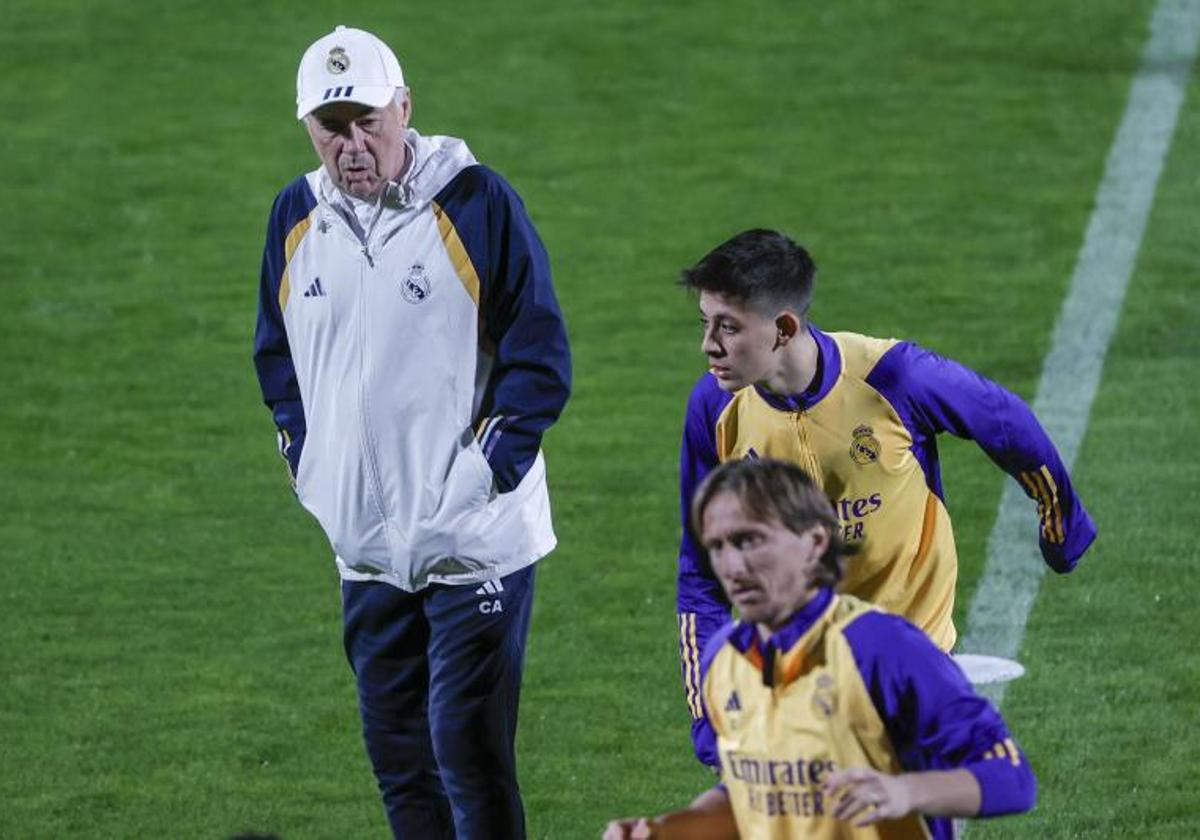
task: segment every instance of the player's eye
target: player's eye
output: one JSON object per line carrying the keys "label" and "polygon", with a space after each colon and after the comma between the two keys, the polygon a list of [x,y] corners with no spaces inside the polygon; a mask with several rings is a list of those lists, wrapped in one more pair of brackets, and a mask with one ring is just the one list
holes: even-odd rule
{"label": "player's eye", "polygon": [[761,536],[755,533],[746,533],[742,534],[738,534],[731,538],[730,542],[737,550],[745,550],[753,548],[761,542]]}
{"label": "player's eye", "polygon": [[723,334],[729,335],[733,335],[738,332],[738,328],[735,325],[725,322],[720,325],[720,329]]}

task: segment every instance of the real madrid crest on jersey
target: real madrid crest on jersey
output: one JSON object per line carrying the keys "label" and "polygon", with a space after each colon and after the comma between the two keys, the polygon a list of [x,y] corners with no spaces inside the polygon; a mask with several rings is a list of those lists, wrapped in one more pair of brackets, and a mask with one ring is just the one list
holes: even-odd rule
{"label": "real madrid crest on jersey", "polygon": [[408,274],[401,280],[401,294],[406,301],[412,304],[419,304],[426,300],[431,292],[431,285],[422,263],[415,263],[410,268]]}
{"label": "real madrid crest on jersey", "polygon": [[834,679],[828,674],[820,674],[816,680],[816,684],[812,699],[812,704],[814,712],[827,718],[832,718],[836,711],[836,699]]}
{"label": "real madrid crest on jersey", "polygon": [[348,56],[343,47],[335,47],[331,49],[326,61],[326,69],[332,74],[341,74],[349,70],[350,61]]}
{"label": "real madrid crest on jersey", "polygon": [[850,455],[854,462],[861,466],[868,465],[877,461],[881,448],[880,441],[874,436],[872,427],[865,425],[860,425],[852,431],[853,438],[850,448]]}

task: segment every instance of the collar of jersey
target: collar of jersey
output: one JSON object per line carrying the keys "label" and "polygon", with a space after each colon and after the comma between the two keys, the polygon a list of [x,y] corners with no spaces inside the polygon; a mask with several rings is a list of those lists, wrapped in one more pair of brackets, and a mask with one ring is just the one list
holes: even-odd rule
{"label": "collar of jersey", "polygon": [[766,640],[761,639],[756,625],[751,622],[740,622],[730,637],[730,642],[761,671],[766,663],[773,663],[776,671],[782,673],[783,679],[776,681],[773,673],[769,678],[764,673],[764,681],[770,684],[777,683],[781,685],[794,680],[801,670],[797,661],[804,658],[804,646],[799,644],[832,605],[834,596],[831,588],[822,588],[815,597]]}
{"label": "collar of jersey", "polygon": [[841,355],[836,341],[810,323],[807,328],[817,344],[817,363],[815,375],[808,388],[800,394],[792,395],[775,394],[757,383],[753,386],[760,397],[771,406],[778,410],[792,412],[806,410],[812,407],[825,397],[837,382],[841,372]]}

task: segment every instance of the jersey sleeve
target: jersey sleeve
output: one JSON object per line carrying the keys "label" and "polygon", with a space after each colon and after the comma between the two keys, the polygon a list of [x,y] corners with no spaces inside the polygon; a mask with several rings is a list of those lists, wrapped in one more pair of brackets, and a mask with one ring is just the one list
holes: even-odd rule
{"label": "jersey sleeve", "polygon": [[707,562],[703,552],[695,543],[688,524],[692,497],[704,478],[718,463],[714,426],[720,409],[730,399],[716,385],[711,376],[705,375],[694,388],[687,406],[680,457],[680,508],[682,521],[677,583],[677,617],[680,634],[681,667],[686,697],[692,717],[692,737],[696,757],[705,764],[716,768],[718,761],[714,734],[710,722],[704,717],[701,699],[701,655],[714,635],[730,618],[730,604]]}
{"label": "jersey sleeve", "polygon": [[467,167],[440,192],[435,202],[446,213],[478,276],[482,344],[495,354],[476,425],[477,437],[502,493],[515,488],[535,461],[544,432],[557,420],[570,394],[572,370],[566,327],[552,282],[548,255],[518,195],[504,179],[483,165]]}
{"label": "jersey sleeve", "polygon": [[990,459],[1018,481],[1026,495],[1037,503],[1039,518],[1039,546],[1045,562],[1058,573],[1070,572],[1096,537],[1096,525],[1076,493],[1069,474],[1054,445],[1028,405],[1013,393],[961,364],[909,342],[900,342],[883,355],[866,380],[890,402],[914,437],[914,449],[921,449],[938,433],[944,432],[975,441]]}
{"label": "jersey sleeve", "polygon": [[278,435],[280,455],[285,459],[293,482],[296,478],[306,432],[305,416],[283,317],[290,291],[287,270],[291,255],[306,232],[316,201],[304,178],[298,178],[277,196],[270,215],[260,272],[259,293],[253,357],[264,402],[271,411]]}
{"label": "jersey sleeve", "polygon": [[914,772],[933,770],[967,769],[978,781],[982,796],[979,817],[1029,811],[1036,801],[1036,777],[997,710],[988,700],[977,694],[956,664],[913,625],[897,616],[872,610],[853,620],[844,631],[859,671],[904,770]]}

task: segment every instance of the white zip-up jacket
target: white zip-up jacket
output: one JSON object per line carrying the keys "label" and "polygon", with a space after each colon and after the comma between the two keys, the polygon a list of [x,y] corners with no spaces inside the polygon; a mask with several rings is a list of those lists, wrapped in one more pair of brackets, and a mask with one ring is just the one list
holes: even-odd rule
{"label": "white zip-up jacket", "polygon": [[555,546],[540,437],[560,414],[570,389],[570,360],[565,328],[552,286],[547,255],[515,192],[500,176],[477,163],[461,139],[422,136],[410,129],[405,137],[412,159],[402,179],[384,192],[373,222],[365,229],[335,205],[346,201],[322,167],[296,180],[279,194],[272,210],[262,268],[254,357],[265,402],[271,408],[300,503],[318,519],[334,549],[341,577],[351,580],[381,580],[411,592],[433,583],[468,584],[508,574],[541,558]]}

